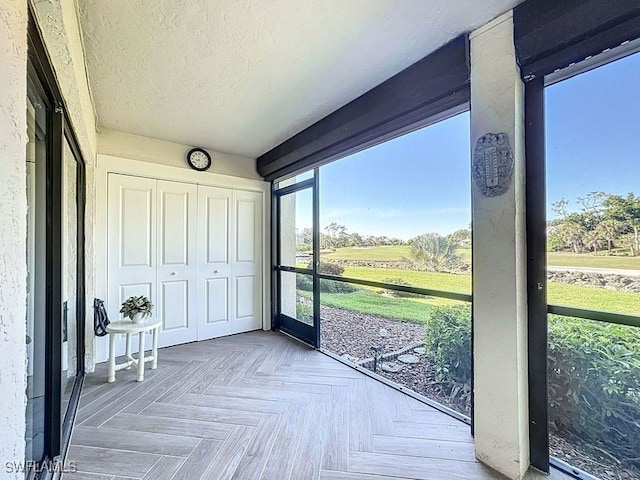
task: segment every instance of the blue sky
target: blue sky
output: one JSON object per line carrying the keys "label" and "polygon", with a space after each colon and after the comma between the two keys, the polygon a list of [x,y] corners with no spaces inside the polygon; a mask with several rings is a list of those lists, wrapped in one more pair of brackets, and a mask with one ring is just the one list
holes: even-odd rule
{"label": "blue sky", "polygon": [[[470,160],[469,113],[464,113],[327,165],[320,169],[321,229],[333,221],[345,225],[350,232],[407,239],[426,232],[446,234],[469,225],[471,219],[470,206]],[[546,88],[546,124],[548,215],[552,219],[551,203],[563,196],[572,202],[570,206],[577,209],[576,198],[596,190],[619,194],[640,193],[640,53],[631,56]],[[311,217],[310,202],[299,199],[298,204],[299,219],[298,227],[309,226]]]}
{"label": "blue sky", "polygon": [[547,198],[549,219],[556,215],[550,210],[551,202],[563,197],[570,201],[570,207],[577,210],[576,198],[593,191],[625,195],[630,192],[640,193],[640,52],[546,88],[545,89],[547,164]]}
{"label": "blue sky", "polygon": [[374,147],[320,168],[321,228],[332,222],[346,225],[351,232],[407,239],[422,233],[437,231],[448,233],[467,226],[470,221],[469,128],[469,113],[465,113]]}

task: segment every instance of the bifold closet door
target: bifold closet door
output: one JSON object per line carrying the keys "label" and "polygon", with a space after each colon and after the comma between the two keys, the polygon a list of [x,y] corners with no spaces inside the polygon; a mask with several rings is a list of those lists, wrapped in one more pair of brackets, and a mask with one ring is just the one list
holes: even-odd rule
{"label": "bifold closet door", "polygon": [[234,286],[233,308],[232,333],[240,333],[262,328],[262,247],[263,239],[262,216],[262,195],[257,192],[235,190],[233,194],[233,211],[234,215],[232,239],[233,238],[232,267]]}
{"label": "bifold closet door", "polygon": [[[110,174],[108,182],[108,304],[109,316],[112,321],[120,318],[119,309],[122,302],[130,296],[145,295],[154,303],[153,317],[162,321],[162,326],[159,338],[160,346],[174,345],[197,340],[196,302],[197,258],[197,189],[196,185],[115,174]],[[123,350],[123,342],[119,341],[117,349],[120,354]]]}
{"label": "bifold closet door", "polygon": [[159,340],[159,346],[175,345],[197,340],[197,316],[196,312],[197,300],[197,185],[163,181],[157,180],[157,228],[158,232],[157,267],[157,302],[153,314],[162,321],[162,325]]}
{"label": "bifold closet door", "polygon": [[[157,199],[156,180],[115,174],[110,174],[108,178],[107,260],[108,266],[108,279],[107,305],[110,321],[119,320],[122,316],[119,312],[121,303],[130,296],[146,295],[155,306],[157,302],[156,275],[157,241],[156,218]],[[117,345],[117,354],[124,354],[124,341],[120,338]]]}
{"label": "bifold closet door", "polygon": [[198,186],[199,229],[198,268],[198,339],[202,340],[262,328],[261,304],[262,300],[262,271],[261,267],[262,237],[262,198],[260,193],[240,191],[221,188]]}
{"label": "bifold closet door", "polygon": [[233,294],[233,286],[231,266],[231,260],[233,237],[232,190],[221,188],[198,186],[198,235],[199,239],[198,258],[198,340],[203,340],[230,334],[232,333],[232,318],[230,305]]}

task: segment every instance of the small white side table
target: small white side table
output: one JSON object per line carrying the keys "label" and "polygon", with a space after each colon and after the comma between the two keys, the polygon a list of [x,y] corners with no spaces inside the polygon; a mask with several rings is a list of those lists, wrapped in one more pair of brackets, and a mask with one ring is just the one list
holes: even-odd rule
{"label": "small white side table", "polygon": [[[116,371],[124,369],[130,369],[132,365],[137,365],[137,381],[140,382],[144,380],[144,363],[151,361],[151,369],[157,368],[158,352],[158,336],[161,325],[161,322],[157,320],[149,320],[142,323],[133,323],[130,321],[116,321],[109,324],[106,329],[109,334],[109,351],[108,382],[111,383],[115,381],[115,375]],[[126,334],[126,347],[125,362],[120,364],[116,364],[115,345],[115,339],[118,334]],[[131,334],[138,334],[139,340],[138,359],[132,358],[131,345]],[[151,356],[145,357],[145,336],[147,331],[152,331],[153,337]]]}

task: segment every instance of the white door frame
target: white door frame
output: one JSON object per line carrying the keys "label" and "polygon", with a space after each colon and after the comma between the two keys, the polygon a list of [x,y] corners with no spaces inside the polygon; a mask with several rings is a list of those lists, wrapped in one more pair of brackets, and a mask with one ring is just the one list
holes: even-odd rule
{"label": "white door frame", "polygon": [[[102,154],[98,154],[95,175],[95,293],[96,297],[105,299],[107,294],[107,241],[108,175],[112,173],[129,175],[168,181],[175,181],[199,185],[257,192],[262,195],[263,210],[262,215],[263,233],[262,256],[262,329],[268,331],[271,327],[271,235],[271,188],[269,182],[206,172],[200,172],[183,168],[130,159],[123,157]],[[107,357],[106,341],[101,347],[94,345],[95,363],[106,361]]]}

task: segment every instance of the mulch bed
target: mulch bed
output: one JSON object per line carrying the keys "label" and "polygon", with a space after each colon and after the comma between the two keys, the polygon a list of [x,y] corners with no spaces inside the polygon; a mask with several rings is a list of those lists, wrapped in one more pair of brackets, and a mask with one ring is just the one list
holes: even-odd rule
{"label": "mulch bed", "polygon": [[[378,344],[384,346],[384,352],[388,353],[424,341],[426,333],[425,325],[332,308],[323,306],[321,310],[321,343],[322,347],[340,356],[349,355],[360,360],[371,357],[371,346]],[[550,432],[550,454],[603,480],[640,480],[640,470],[624,468],[613,459],[568,433]],[[377,373],[384,377],[465,415],[471,415],[465,401],[459,397],[451,399],[435,379],[434,369],[426,356],[420,356],[420,362],[412,365],[403,364],[401,372],[389,373],[378,369]],[[382,327],[390,334],[387,338],[382,338],[379,332]]]}
{"label": "mulch bed", "polygon": [[[425,325],[378,317],[370,315],[322,306],[321,311],[321,346],[338,355],[348,354],[361,360],[372,357],[371,346],[376,345],[383,345],[385,354],[412,344],[423,342],[426,334],[426,329]],[[390,335],[386,338],[380,337],[380,328],[386,329]]]}

